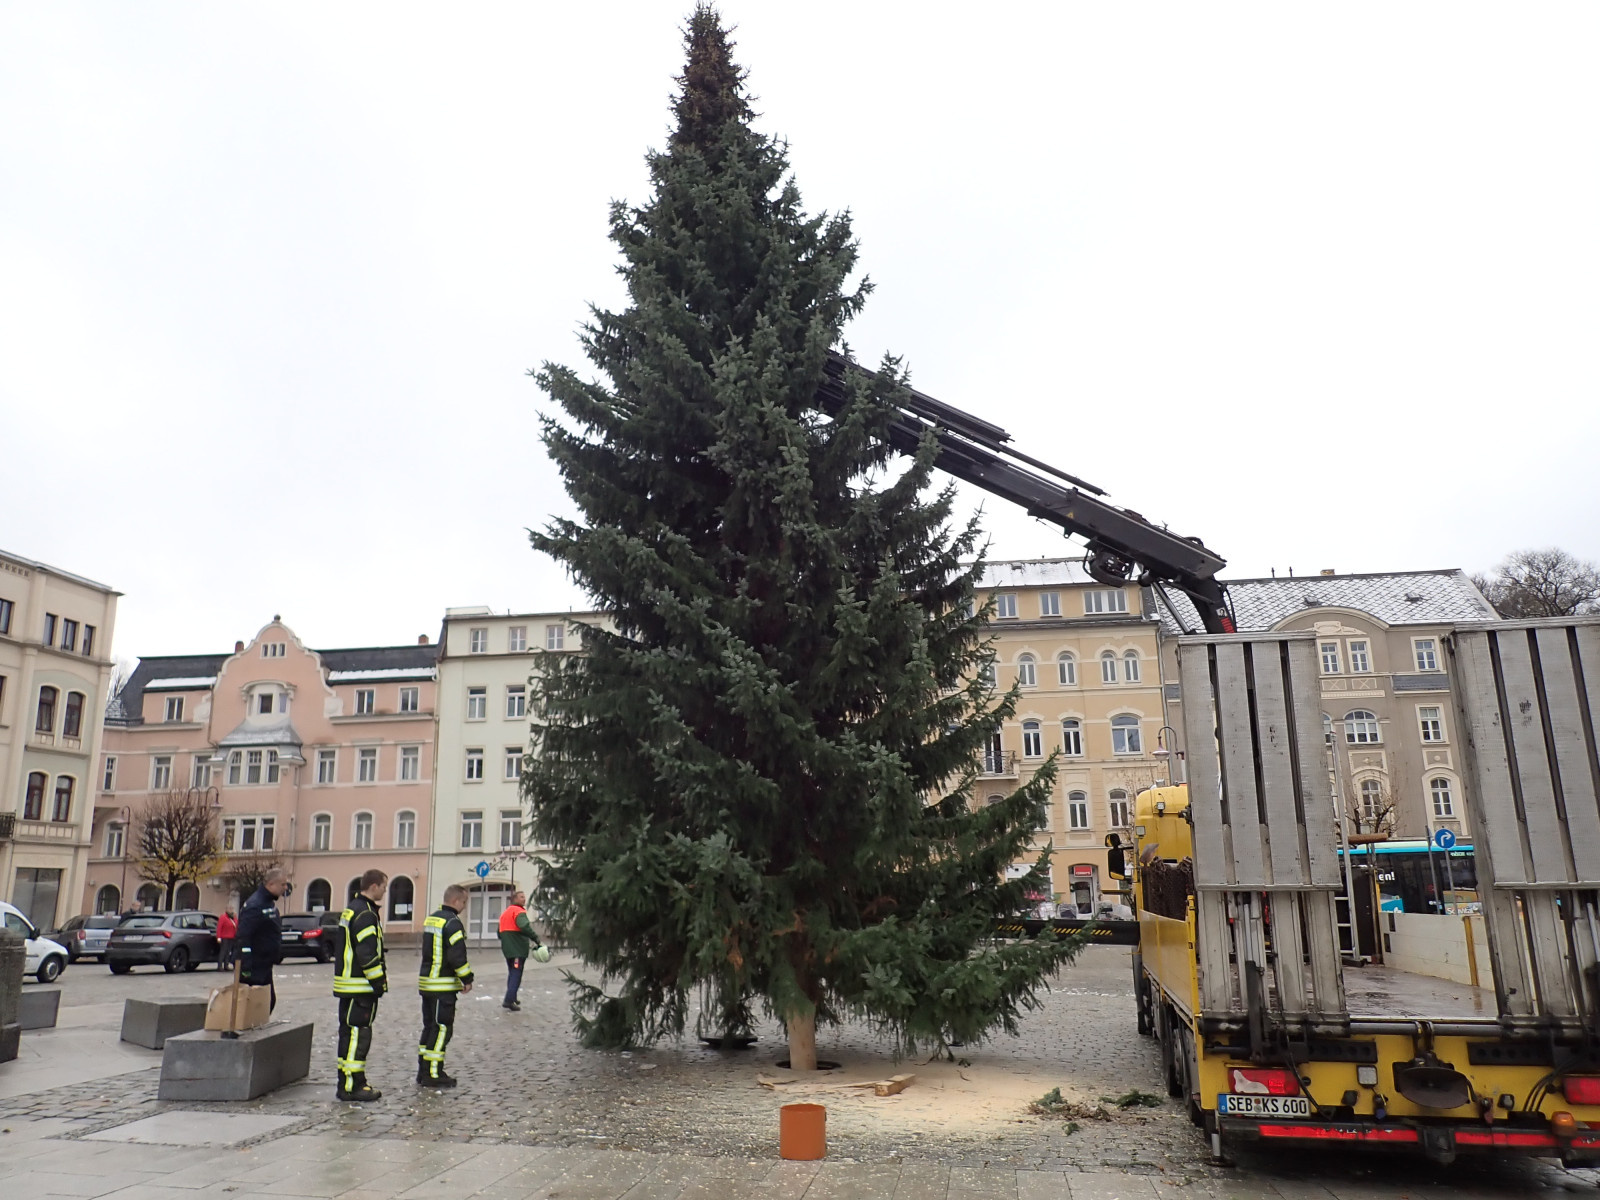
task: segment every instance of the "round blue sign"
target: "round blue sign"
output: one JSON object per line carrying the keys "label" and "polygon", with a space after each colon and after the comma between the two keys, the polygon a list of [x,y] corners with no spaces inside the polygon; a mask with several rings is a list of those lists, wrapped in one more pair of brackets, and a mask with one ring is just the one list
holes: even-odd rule
{"label": "round blue sign", "polygon": [[1456,835],[1449,829],[1442,828],[1437,830],[1434,839],[1435,845],[1442,850],[1449,850],[1454,847],[1457,841]]}
{"label": "round blue sign", "polygon": [[490,862],[484,861],[480,861],[474,868],[475,874],[481,879],[486,878],[491,870]]}

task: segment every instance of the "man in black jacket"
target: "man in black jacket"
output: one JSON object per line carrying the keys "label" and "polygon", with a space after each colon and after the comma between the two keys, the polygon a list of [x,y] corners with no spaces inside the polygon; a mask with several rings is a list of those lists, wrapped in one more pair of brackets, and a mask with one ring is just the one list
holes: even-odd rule
{"label": "man in black jacket", "polygon": [[419,982],[422,1003],[423,1031],[419,1046],[418,1085],[432,1088],[449,1088],[458,1082],[444,1071],[445,1053],[453,1031],[458,994],[472,991],[474,977],[467,960],[464,928],[458,916],[468,901],[467,890],[458,884],[445,888],[442,907],[425,920]]}
{"label": "man in black jacket", "polygon": [[388,985],[379,904],[386,890],[387,874],[376,867],[362,874],[359,891],[341,915],[339,923],[340,943],[336,954],[333,988],[338,1003],[339,1023],[337,1049],[339,1080],[336,1096],[341,1101],[375,1101],[382,1093],[368,1085],[365,1070],[379,998],[387,991]]}
{"label": "man in black jacket", "polygon": [[282,922],[276,903],[292,889],[286,871],[281,868],[273,868],[266,876],[263,883],[242,906],[237,927],[237,949],[243,982],[251,985],[272,987],[270,1006],[275,1009],[276,998],[272,978],[272,967],[279,961],[282,941]]}

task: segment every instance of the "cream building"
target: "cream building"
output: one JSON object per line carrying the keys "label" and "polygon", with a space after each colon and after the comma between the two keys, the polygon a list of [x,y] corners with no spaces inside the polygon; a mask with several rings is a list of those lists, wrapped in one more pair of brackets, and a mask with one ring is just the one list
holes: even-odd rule
{"label": "cream building", "polygon": [[105,585],[15,555],[0,553],[0,895],[23,911],[41,928],[52,929],[77,911],[89,854],[93,808],[93,770],[99,756],[105,706],[113,669],[110,655],[118,593]]}
{"label": "cream building", "polygon": [[[523,759],[529,747],[529,685],[547,656],[581,651],[580,633],[573,621],[595,622],[596,613],[496,614],[486,607],[447,608],[440,639],[436,744],[439,764],[434,794],[428,911],[440,904],[444,888],[454,882],[469,887],[471,898],[465,919],[471,940],[493,940],[499,917],[515,887],[533,883],[532,847],[524,842],[524,807],[520,787]],[[485,874],[479,874],[479,864],[489,864]]]}
{"label": "cream building", "polygon": [[979,596],[993,598],[997,683],[1002,690],[1017,682],[1021,695],[1014,718],[1007,723],[983,758],[976,793],[980,802],[998,798],[1030,776],[1052,751],[1061,751],[1047,821],[1035,839],[1037,846],[1052,845],[1052,900],[1092,912],[1104,889],[1121,886],[1107,879],[1105,837],[1112,830],[1129,830],[1133,799],[1139,791],[1167,778],[1164,694],[1158,650],[1158,618],[1148,592],[1137,587],[1108,588],[1091,580],[1077,560],[1047,559],[989,563],[978,585]]}

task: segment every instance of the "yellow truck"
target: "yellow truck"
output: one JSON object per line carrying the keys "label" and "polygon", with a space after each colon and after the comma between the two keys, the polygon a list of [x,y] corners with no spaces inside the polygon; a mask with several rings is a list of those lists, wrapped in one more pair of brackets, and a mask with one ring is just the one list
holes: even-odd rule
{"label": "yellow truck", "polygon": [[1580,618],[1460,626],[1447,641],[1492,968],[1494,988],[1476,988],[1384,967],[1345,965],[1336,928],[1336,897],[1345,888],[1338,822],[1321,729],[1318,670],[1313,634],[1204,635],[1179,639],[1188,783],[1151,788],[1137,798],[1133,845],[1122,862],[1140,925],[1134,959],[1139,1031],[1158,1040],[1169,1094],[1183,1098],[1220,1162],[1242,1141],[1400,1148],[1446,1163],[1462,1152],[1528,1153],[1580,1164],[1600,1161],[1600,913],[1600,622]]}

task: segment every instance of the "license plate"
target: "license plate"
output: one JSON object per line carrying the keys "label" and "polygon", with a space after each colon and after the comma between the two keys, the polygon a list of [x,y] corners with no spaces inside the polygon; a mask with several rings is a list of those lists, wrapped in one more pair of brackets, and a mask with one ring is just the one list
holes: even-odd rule
{"label": "license plate", "polygon": [[1218,1094],[1218,1114],[1269,1117],[1311,1117],[1310,1101],[1304,1097],[1265,1096],[1238,1094]]}
{"label": "license plate", "polygon": [[143,935],[133,935],[124,935],[120,940],[126,942],[143,942],[145,939]]}

